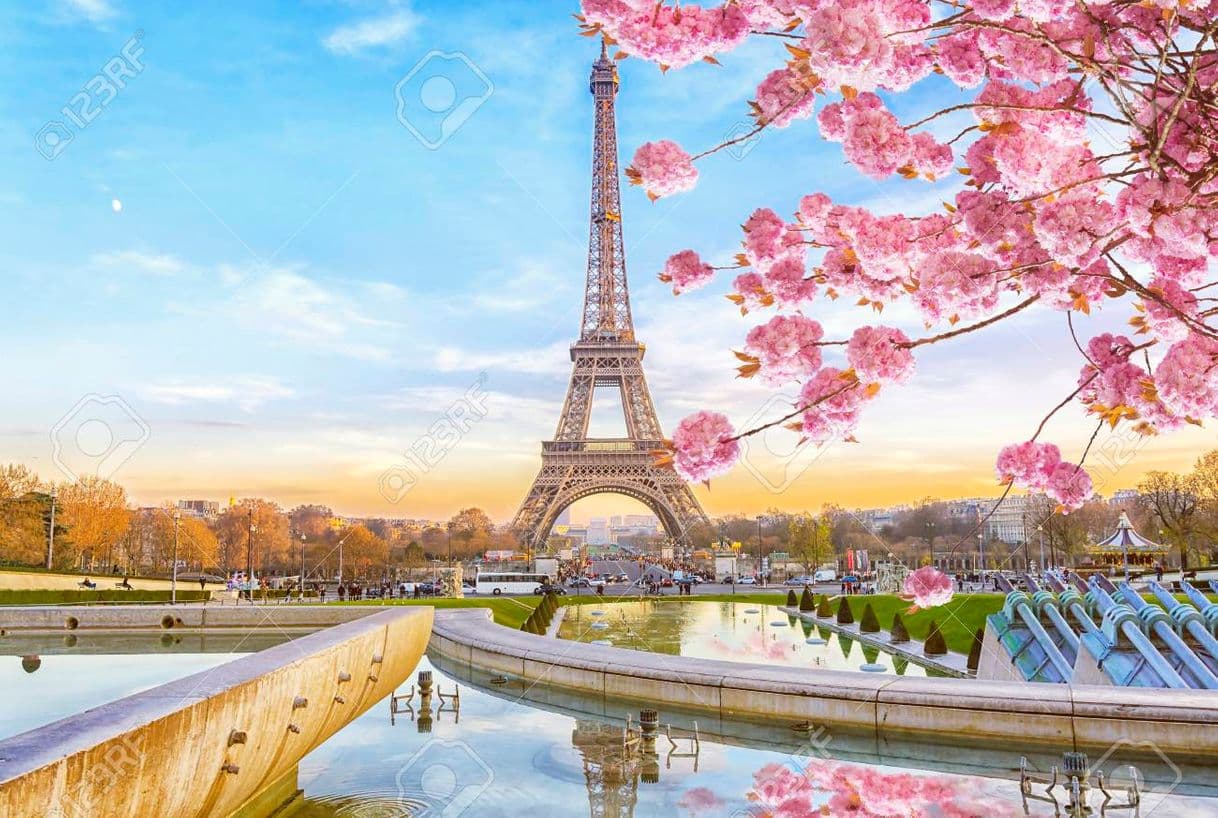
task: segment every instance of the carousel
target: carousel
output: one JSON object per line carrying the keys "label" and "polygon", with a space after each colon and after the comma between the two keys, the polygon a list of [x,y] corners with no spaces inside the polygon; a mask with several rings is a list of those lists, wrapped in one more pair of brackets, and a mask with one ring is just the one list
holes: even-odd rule
{"label": "carousel", "polygon": [[1169,550],[1168,546],[1154,542],[1140,535],[1133,527],[1126,513],[1122,511],[1115,532],[1104,540],[1086,547],[1088,565],[1079,567],[1108,574],[1123,573],[1125,564],[1133,571],[1142,572],[1153,569],[1157,565],[1165,567]]}

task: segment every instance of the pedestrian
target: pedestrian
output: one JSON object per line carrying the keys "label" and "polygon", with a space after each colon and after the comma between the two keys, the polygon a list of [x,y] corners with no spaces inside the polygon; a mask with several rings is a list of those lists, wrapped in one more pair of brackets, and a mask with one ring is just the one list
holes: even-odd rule
{"label": "pedestrian", "polygon": [[1158,582],[1162,582],[1164,572],[1162,564],[1159,562],[1155,562],[1156,577]]}
{"label": "pedestrian", "polygon": [[320,601],[323,605],[325,603],[326,589],[324,585],[321,585],[318,592]]}
{"label": "pedestrian", "polygon": [[[201,593],[206,591],[206,581],[205,577],[201,574],[199,578],[200,589]],[[128,579],[124,578],[124,584],[127,585],[127,580]],[[128,584],[127,587],[131,587]]]}
{"label": "pedestrian", "polygon": [[338,586],[337,591],[339,598],[340,602],[345,601],[346,593],[346,588],[344,584],[340,583]]}

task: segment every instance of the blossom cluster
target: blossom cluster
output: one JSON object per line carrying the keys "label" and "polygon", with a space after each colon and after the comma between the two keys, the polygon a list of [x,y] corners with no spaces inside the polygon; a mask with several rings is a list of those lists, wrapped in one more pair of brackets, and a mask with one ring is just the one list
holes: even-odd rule
{"label": "blossom cluster", "polygon": [[826,759],[813,761],[802,771],[783,764],[770,763],[753,773],[753,787],[746,797],[774,818],[804,818],[815,815],[852,816],[859,818],[889,818],[896,816],[955,818],[972,818],[982,815],[992,818],[1013,818],[1019,814],[1012,805],[966,793],[957,779],[941,776],[916,775],[903,772],[890,772],[876,766],[853,764]]}
{"label": "blossom cluster", "polygon": [[[927,0],[724,0],[720,5],[658,4],[652,0],[584,0],[585,26],[615,41],[624,53],[675,68],[734,50],[755,32],[776,47],[776,64],[759,85],[750,109],[759,129],[788,127],[814,115],[822,137],[840,144],[845,160],[866,177],[936,183],[957,179],[939,214],[881,213],[808,191],[789,220],[767,207],[747,217],[729,298],[745,313],[770,309],[800,321],[769,321],[749,331],[746,352],[767,380],[801,382],[798,432],[810,440],[852,439],[861,411],[882,385],[905,382],[913,373],[916,348],[984,329],[1029,307],[1086,316],[1102,308],[1125,310],[1133,332],[1069,339],[1082,358],[1074,401],[1101,424],[1128,424],[1140,434],[1160,434],[1218,417],[1218,329],[1213,326],[1218,238],[1218,110],[1212,92],[1218,84],[1218,0],[1156,0],[1144,3],[1112,3],[1105,0],[963,0],[947,15],[933,15]],[[1087,501],[1093,487],[1081,463],[1065,463],[1051,443],[1031,442],[1005,448],[997,463],[1000,479],[1053,496],[1067,510]],[[817,338],[816,355],[796,343],[820,298],[849,298],[873,315],[900,301],[913,306],[930,335],[913,339],[896,326],[861,326],[841,340]],[[654,197],[689,191],[698,183],[693,157],[673,142],[643,144],[628,174]],[[902,118],[901,93],[937,74],[961,90],[922,117]],[[679,292],[710,278],[699,261],[678,253],[665,272]],[[822,347],[845,345],[843,367],[823,360]]]}

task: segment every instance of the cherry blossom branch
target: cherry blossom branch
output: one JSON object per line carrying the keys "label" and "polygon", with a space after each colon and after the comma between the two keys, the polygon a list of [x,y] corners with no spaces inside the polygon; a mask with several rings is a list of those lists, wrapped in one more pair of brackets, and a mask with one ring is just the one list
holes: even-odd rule
{"label": "cherry blossom branch", "polygon": [[1039,300],[1040,295],[1034,295],[1001,313],[969,326],[960,328],[932,336],[899,344],[901,348],[913,349],[923,345],[935,343],[978,330],[1007,318],[1027,308]]}
{"label": "cherry blossom branch", "polygon": [[798,408],[794,411],[776,420],[754,428],[750,430],[743,431],[733,436],[724,438],[725,441],[737,441],[745,437],[751,436],[788,421],[804,413],[809,409],[845,392],[860,386],[859,381],[853,380],[842,388],[827,394]]}

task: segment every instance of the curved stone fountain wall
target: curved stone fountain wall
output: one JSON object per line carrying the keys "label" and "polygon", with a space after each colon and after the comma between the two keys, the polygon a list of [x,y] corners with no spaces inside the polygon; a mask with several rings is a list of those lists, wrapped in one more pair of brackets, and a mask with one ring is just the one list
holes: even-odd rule
{"label": "curved stone fountain wall", "polygon": [[1012,742],[1014,747],[1109,748],[1119,741],[1153,746],[1163,753],[1191,757],[1218,757],[1218,732],[1208,728],[1218,712],[1218,692],[904,677],[697,659],[547,638],[491,624],[489,610],[468,609],[437,612],[430,649],[452,661],[485,671],[604,696],[646,700],[650,703],[712,712],[718,715],[873,731],[877,741],[899,741],[909,737],[963,743],[971,741]]}
{"label": "curved stone fountain wall", "polygon": [[73,716],[0,742],[0,815],[54,815],[69,818],[110,815],[227,816],[290,780],[285,797],[296,794],[293,775],[298,760],[389,693],[412,673],[427,646],[433,618],[432,608],[402,607],[365,616]]}

